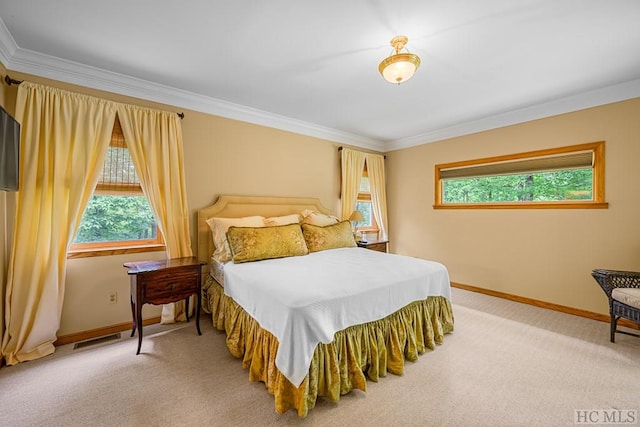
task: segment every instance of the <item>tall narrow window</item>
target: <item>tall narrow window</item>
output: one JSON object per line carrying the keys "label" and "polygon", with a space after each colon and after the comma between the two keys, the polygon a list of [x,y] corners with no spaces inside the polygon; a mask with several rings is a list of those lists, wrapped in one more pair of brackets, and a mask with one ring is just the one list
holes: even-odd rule
{"label": "tall narrow window", "polygon": [[378,232],[378,225],[373,211],[372,204],[370,184],[367,171],[366,164],[365,166],[358,191],[356,206],[356,210],[362,214],[364,221],[357,226],[358,230],[369,232]]}
{"label": "tall narrow window", "polygon": [[435,170],[435,201],[434,208],[606,208],[607,204],[604,200],[604,142],[592,143],[483,159],[436,165]]}
{"label": "tall narrow window", "polygon": [[110,254],[114,248],[123,249],[133,249],[132,252],[140,252],[145,250],[160,250],[164,248],[161,234],[158,230],[156,221],[147,199],[142,190],[123,135],[118,118],[116,118],[110,145],[104,163],[102,171],[93,195],[89,201],[71,249],[71,256],[81,256],[85,252],[105,251],[105,254]]}

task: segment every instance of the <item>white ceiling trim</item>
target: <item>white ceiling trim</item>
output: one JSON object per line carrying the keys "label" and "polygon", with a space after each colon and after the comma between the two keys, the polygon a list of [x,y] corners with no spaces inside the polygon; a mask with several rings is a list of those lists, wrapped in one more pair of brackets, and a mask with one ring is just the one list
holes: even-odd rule
{"label": "white ceiling trim", "polygon": [[10,34],[3,21],[0,18],[0,59],[5,66],[10,62],[11,58],[14,54],[17,49],[17,45],[11,34]]}
{"label": "white ceiling trim", "polygon": [[640,97],[640,79],[627,82],[507,112],[401,139],[385,142],[287,117],[261,110],[143,80],[28,50],[19,47],[0,18],[0,59],[8,70],[22,72],[82,86],[156,102],[287,131],[381,152],[392,151],[511,125],[629,99]]}
{"label": "white ceiling trim", "polygon": [[575,95],[520,109],[441,129],[415,136],[396,140],[389,142],[385,145],[385,151],[391,151],[443,140],[521,123],[607,104],[640,97],[640,79],[638,79]]}
{"label": "white ceiling trim", "polygon": [[147,81],[24,49],[17,47],[13,38],[2,22],[0,28],[0,56],[7,69],[91,88],[161,103],[168,105],[197,111],[296,133],[383,152],[384,142],[295,119],[253,108]]}

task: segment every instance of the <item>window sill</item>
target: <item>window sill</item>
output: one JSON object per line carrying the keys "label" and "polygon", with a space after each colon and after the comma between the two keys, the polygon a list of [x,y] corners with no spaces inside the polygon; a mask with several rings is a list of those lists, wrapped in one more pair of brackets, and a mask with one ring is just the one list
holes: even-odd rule
{"label": "window sill", "polygon": [[70,250],[67,254],[67,259],[83,258],[88,257],[108,256],[126,254],[166,251],[165,245],[155,245],[150,245],[131,247],[124,247],[98,248],[78,250]]}

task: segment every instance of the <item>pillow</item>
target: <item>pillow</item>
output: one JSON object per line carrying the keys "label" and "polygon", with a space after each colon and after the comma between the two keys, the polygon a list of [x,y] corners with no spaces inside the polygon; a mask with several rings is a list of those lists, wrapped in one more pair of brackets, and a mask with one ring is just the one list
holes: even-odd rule
{"label": "pillow", "polygon": [[353,234],[350,221],[346,220],[335,224],[326,226],[319,226],[302,223],[302,232],[308,248],[310,252],[315,252],[329,249],[345,247],[357,247]]}
{"label": "pillow", "polygon": [[293,256],[307,255],[309,252],[299,224],[290,224],[281,226],[254,228],[256,227],[239,227],[231,226],[227,232],[227,238],[232,255],[233,262],[238,263]]}
{"label": "pillow", "polygon": [[327,215],[309,210],[301,212],[302,218],[303,216],[302,223],[310,224],[318,226],[323,226],[335,224],[339,222],[339,220],[336,216]]}
{"label": "pillow", "polygon": [[300,214],[292,214],[290,215],[281,216],[266,218],[264,222],[266,226],[276,226],[281,225],[296,224],[300,223]]}
{"label": "pillow", "polygon": [[207,223],[211,229],[215,248],[213,255],[215,259],[223,263],[231,260],[231,252],[227,240],[226,233],[230,226],[249,227],[263,227],[265,218],[261,216],[249,216],[251,217],[233,218],[227,218],[213,217],[206,220]]}

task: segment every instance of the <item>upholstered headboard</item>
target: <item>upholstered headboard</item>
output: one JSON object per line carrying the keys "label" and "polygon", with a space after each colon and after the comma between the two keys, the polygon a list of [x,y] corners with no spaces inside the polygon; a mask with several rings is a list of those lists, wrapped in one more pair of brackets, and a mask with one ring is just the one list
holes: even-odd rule
{"label": "upholstered headboard", "polygon": [[299,198],[252,196],[239,196],[221,195],[214,204],[198,210],[198,252],[197,256],[199,261],[208,263],[214,250],[214,246],[210,227],[206,223],[207,219],[213,217],[236,218],[257,215],[267,217],[286,215],[301,212],[308,209],[325,214],[330,214],[330,210],[324,207],[318,198]]}

